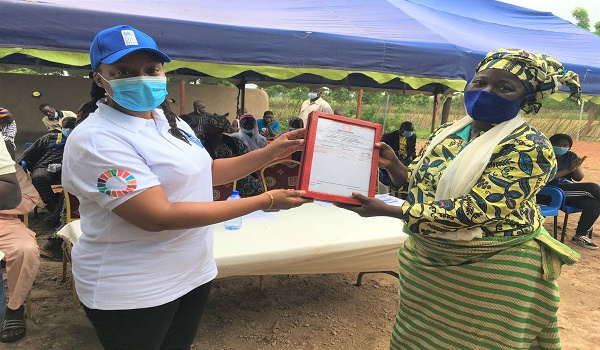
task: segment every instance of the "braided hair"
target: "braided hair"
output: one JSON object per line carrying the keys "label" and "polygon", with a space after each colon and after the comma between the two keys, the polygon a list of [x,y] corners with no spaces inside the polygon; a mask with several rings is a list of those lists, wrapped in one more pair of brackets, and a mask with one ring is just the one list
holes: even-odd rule
{"label": "braided hair", "polygon": [[189,141],[178,127],[177,124],[178,117],[170,108],[169,103],[166,98],[160,105],[169,124],[170,128],[169,133],[173,136],[181,140],[182,140],[191,145]]}
{"label": "braided hair", "polygon": [[93,73],[90,73],[89,76],[92,81],[92,85],[91,89],[90,94],[91,99],[89,100],[80,107],[77,113],[78,117],[79,117],[78,124],[82,122],[92,113],[97,109],[97,101],[105,97],[106,92],[105,89],[97,85],[93,80]]}

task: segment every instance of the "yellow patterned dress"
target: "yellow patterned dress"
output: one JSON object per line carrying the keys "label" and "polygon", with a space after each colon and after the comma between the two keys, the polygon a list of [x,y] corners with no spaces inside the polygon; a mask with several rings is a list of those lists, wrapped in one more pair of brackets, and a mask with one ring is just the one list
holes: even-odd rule
{"label": "yellow patterned dress", "polygon": [[[391,349],[560,349],[556,314],[560,300],[556,281],[563,263],[573,264],[578,259],[578,254],[551,238],[542,226],[543,218],[535,201],[535,194],[556,173],[556,161],[551,145],[545,136],[524,123],[498,144],[486,168],[477,183],[467,195],[436,201],[435,195],[440,177],[450,163],[468,143],[470,126],[448,137],[434,148],[419,168],[410,170],[416,172],[415,185],[410,190],[403,208],[405,228],[409,236],[399,253],[400,274],[399,283],[399,307],[391,338]],[[465,242],[435,238],[429,235],[439,232],[451,232],[480,226],[484,237]],[[414,167],[423,156],[422,152],[410,165]],[[448,125],[437,130],[430,140]]]}

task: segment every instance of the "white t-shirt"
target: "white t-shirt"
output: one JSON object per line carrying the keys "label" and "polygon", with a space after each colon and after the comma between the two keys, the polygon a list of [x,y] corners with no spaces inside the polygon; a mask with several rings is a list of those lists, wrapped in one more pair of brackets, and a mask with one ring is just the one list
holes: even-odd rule
{"label": "white t-shirt", "polygon": [[[161,110],[153,110],[153,119],[148,120],[127,115],[99,102],[98,109],[71,133],[65,148],[63,160],[62,183],[65,189],[79,198],[82,235],[72,250],[73,272],[77,293],[83,304],[92,309],[117,310],[153,307],[170,302],[216,277],[217,271],[213,253],[213,237],[212,226],[189,229],[149,232],[136,227],[114,214],[111,210],[148,188],[160,185],[171,202],[212,202],[212,159],[194,136],[191,145],[170,135],[167,121]],[[186,123],[178,121],[178,127],[191,135],[195,135]]]}
{"label": "white t-shirt", "polygon": [[2,140],[0,140],[0,175],[3,175],[11,173],[15,173],[15,163],[7,149],[5,142]]}
{"label": "white t-shirt", "polygon": [[320,97],[313,102],[309,99],[303,102],[300,113],[300,117],[303,121],[305,128],[307,125],[308,118],[311,112],[315,111],[329,113],[334,113],[327,101],[325,101]]}

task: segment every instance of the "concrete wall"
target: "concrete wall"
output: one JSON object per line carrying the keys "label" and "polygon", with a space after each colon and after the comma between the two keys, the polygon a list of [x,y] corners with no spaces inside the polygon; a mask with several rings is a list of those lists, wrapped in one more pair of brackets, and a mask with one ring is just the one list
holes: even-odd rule
{"label": "concrete wall", "polygon": [[[46,129],[41,120],[43,116],[37,107],[43,103],[48,103],[57,108],[76,112],[81,104],[89,100],[89,93],[91,86],[91,79],[81,78],[41,75],[7,74],[2,73],[0,77],[0,106],[9,109],[17,121],[18,132],[17,137],[17,146],[21,151],[25,142],[32,142],[45,133]],[[229,112],[230,121],[235,117],[236,107],[237,88],[224,86],[206,85],[195,85],[185,84],[184,108],[185,114],[193,111],[193,101],[198,99],[203,101],[207,107],[207,112],[223,114]],[[246,109],[258,118],[262,117],[264,111],[269,109],[268,96],[263,90],[249,88],[246,92]],[[179,114],[180,94],[180,83],[168,83],[168,98],[174,99],[175,103],[171,107],[174,112]],[[35,91],[40,91],[41,97],[35,97],[31,95]]]}

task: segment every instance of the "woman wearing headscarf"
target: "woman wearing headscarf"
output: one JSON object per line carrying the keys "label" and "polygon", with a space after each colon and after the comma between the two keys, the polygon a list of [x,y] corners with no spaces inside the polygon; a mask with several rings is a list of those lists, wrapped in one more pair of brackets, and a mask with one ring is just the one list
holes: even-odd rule
{"label": "woman wearing headscarf", "polygon": [[500,49],[487,54],[477,67],[475,76],[469,81],[464,91],[467,116],[453,123],[444,125],[433,133],[416,159],[407,168],[395,157],[391,147],[380,143],[380,164],[389,171],[393,186],[408,185],[408,197],[401,207],[389,206],[379,200],[352,193],[364,205],[350,209],[363,216],[392,216],[403,220],[405,232],[409,235],[399,252],[399,307],[391,339],[391,349],[417,348],[560,349],[557,314],[560,299],[557,281],[563,263],[574,264],[580,255],[550,237],[542,225],[543,220],[535,201],[535,194],[556,174],[556,159],[550,143],[544,135],[527,124],[520,111],[533,114],[540,109],[542,99],[566,84],[570,89],[572,99],[579,100],[580,88],[576,74],[563,69],[561,64],[548,56],[515,49]]}
{"label": "woman wearing headscarf", "polygon": [[243,114],[239,120],[240,130],[237,132],[230,135],[232,137],[234,137],[242,141],[250,151],[253,151],[265,147],[267,144],[266,138],[260,135],[257,125],[256,120],[254,116],[250,114]]}
{"label": "woman wearing headscarf", "polygon": [[[226,117],[216,114],[211,115],[207,115],[203,118],[202,133],[202,141],[205,147],[212,159],[230,158],[243,155],[249,152],[248,149],[241,140],[224,134],[232,132],[232,127]],[[258,195],[264,192],[263,186],[255,172],[236,181],[236,188],[240,193],[240,197],[249,197]]]}

